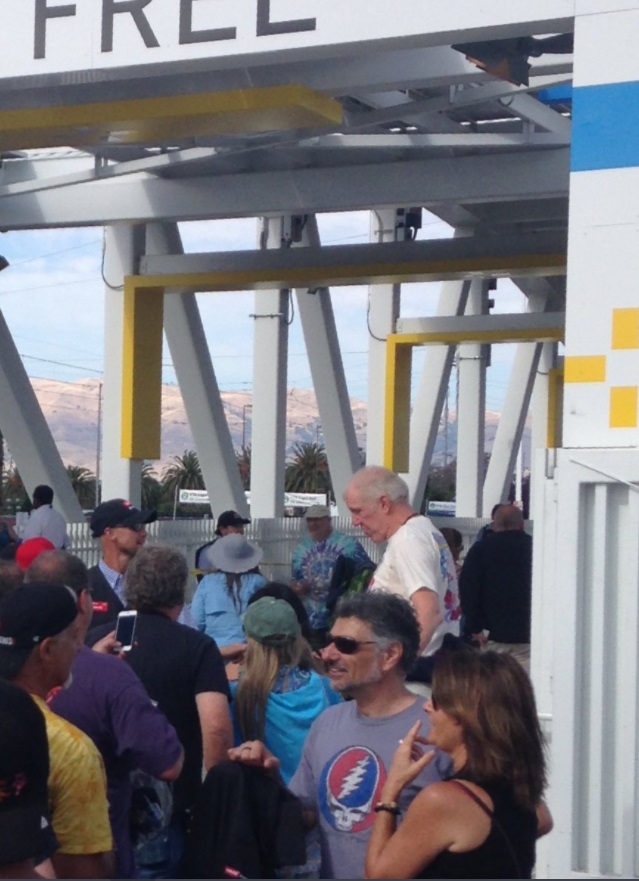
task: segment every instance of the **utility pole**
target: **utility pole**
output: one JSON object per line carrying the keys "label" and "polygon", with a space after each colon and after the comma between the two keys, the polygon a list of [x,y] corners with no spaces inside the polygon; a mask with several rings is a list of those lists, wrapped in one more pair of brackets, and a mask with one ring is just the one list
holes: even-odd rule
{"label": "utility pole", "polygon": [[102,402],[103,384],[101,379],[98,384],[98,400],[97,423],[96,463],[95,474],[95,508],[100,504],[101,488],[101,473],[100,475],[101,463],[102,433]]}

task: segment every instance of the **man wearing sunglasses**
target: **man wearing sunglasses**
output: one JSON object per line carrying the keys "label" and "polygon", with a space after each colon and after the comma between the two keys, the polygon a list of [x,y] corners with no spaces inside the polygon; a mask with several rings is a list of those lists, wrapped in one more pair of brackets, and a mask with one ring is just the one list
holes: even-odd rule
{"label": "man wearing sunglasses", "polygon": [[157,512],[139,510],[126,500],[118,498],[106,501],[97,506],[91,515],[90,526],[93,537],[100,539],[101,557],[98,565],[89,569],[89,582],[93,600],[93,626],[96,627],[109,622],[115,622],[120,611],[124,610],[124,579],[126,570],[130,561],[144,544],[147,536],[146,525],[157,520]]}
{"label": "man wearing sunglasses", "polygon": [[[399,804],[380,804],[380,793],[397,744],[417,720],[422,721],[421,737],[428,735],[428,721],[423,711],[423,701],[405,688],[406,674],[416,660],[419,643],[419,627],[411,603],[397,596],[380,592],[347,595],[339,604],[335,621],[321,653],[333,689],[353,699],[323,711],[310,729],[299,766],[288,787],[301,801],[309,822],[318,824],[321,852],[320,878],[363,878],[366,850],[376,810],[388,810],[399,815],[424,786],[440,779],[448,769],[448,760],[439,755],[404,792]],[[280,763],[260,741],[250,741],[229,751],[229,759],[276,771]]]}

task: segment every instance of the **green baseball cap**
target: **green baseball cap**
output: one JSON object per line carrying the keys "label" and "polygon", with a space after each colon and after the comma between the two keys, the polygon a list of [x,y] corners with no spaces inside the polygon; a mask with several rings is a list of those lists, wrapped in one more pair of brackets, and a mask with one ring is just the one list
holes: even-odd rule
{"label": "green baseball cap", "polygon": [[249,605],[243,620],[244,629],[247,636],[265,645],[278,646],[294,640],[301,634],[300,626],[295,612],[292,606],[284,600],[268,597],[264,597]]}

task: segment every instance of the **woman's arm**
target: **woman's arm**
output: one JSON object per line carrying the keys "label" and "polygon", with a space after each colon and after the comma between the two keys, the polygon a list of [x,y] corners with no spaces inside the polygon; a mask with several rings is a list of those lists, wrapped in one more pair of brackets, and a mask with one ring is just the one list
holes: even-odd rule
{"label": "woman's arm", "polygon": [[455,839],[453,816],[450,802],[456,799],[450,792],[450,783],[432,783],[421,791],[411,804],[401,824],[397,827],[398,817],[386,811],[376,813],[365,862],[365,878],[413,878],[440,853],[449,848]]}
{"label": "woman's arm", "polygon": [[191,605],[191,617],[197,629],[203,632],[205,631],[206,619],[204,597],[204,593],[207,588],[207,582],[208,576],[205,576],[199,584],[195,592]]}
{"label": "woman's arm", "polygon": [[[432,806],[433,797],[429,798],[427,790],[423,790],[412,803],[401,826],[397,829],[397,815],[390,810],[381,810],[376,813],[366,859],[366,876],[370,878],[397,877],[413,877],[417,870],[431,861],[436,854],[446,846],[439,847],[437,835],[433,840],[431,834],[433,821]],[[386,781],[380,793],[380,804],[395,805],[403,790],[433,760],[434,750],[424,754],[419,744],[422,739],[417,735],[422,723],[416,721],[396,750]],[[427,827],[429,831],[427,842],[422,832]],[[431,853],[433,845],[436,849]]]}

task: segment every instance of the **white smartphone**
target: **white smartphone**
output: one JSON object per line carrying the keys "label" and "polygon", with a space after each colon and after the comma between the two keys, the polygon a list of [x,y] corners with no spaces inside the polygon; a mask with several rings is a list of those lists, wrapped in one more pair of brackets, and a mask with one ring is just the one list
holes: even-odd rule
{"label": "white smartphone", "polygon": [[118,651],[127,652],[131,650],[133,646],[137,616],[137,611],[133,610],[126,610],[118,613],[115,635],[116,642],[121,644]]}

